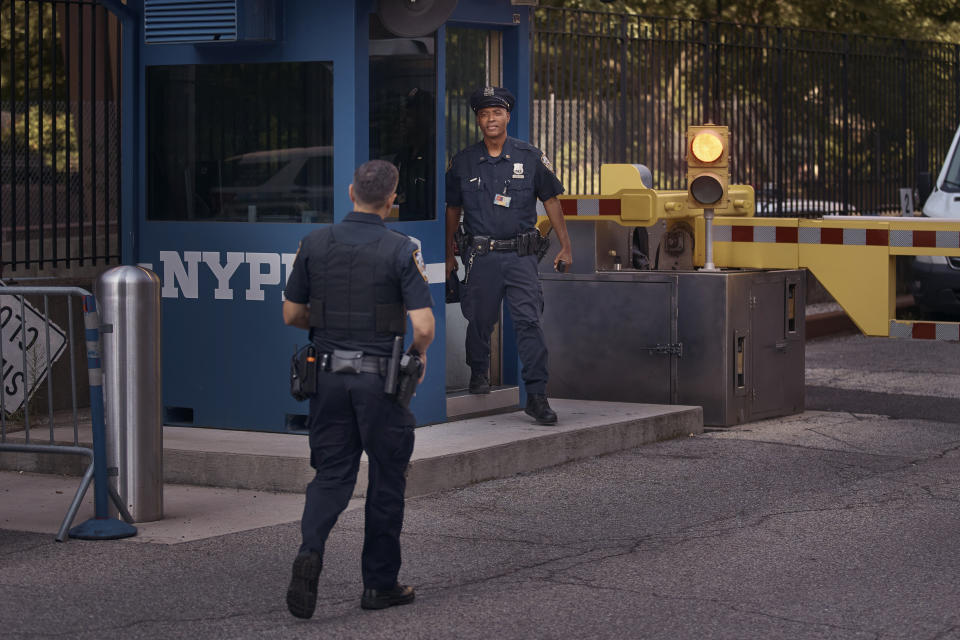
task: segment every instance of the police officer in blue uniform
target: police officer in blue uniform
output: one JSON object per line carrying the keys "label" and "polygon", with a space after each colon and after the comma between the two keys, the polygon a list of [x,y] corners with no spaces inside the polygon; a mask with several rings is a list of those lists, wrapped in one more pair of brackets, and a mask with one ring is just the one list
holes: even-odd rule
{"label": "police officer in blue uniform", "polygon": [[505,297],[514,322],[527,397],[526,412],[540,424],[556,424],[557,416],[547,401],[547,352],[540,324],[543,304],[538,274],[538,248],[543,245],[536,229],[536,199],[541,200],[560,244],[553,266],[572,264],[571,247],[558,196],[564,190],[545,154],[528,143],[506,136],[515,97],[507,90],[499,87],[485,87],[473,93],[470,102],[484,139],[460,152],[452,160],[446,175],[446,210],[447,274],[458,269],[454,249],[462,216],[464,239],[460,242],[461,256],[467,271],[464,285],[461,290],[461,307],[468,324],[466,339],[466,360],[471,369],[470,393],[489,393],[490,337],[498,318],[501,302]]}
{"label": "police officer in blue uniform", "polygon": [[403,520],[405,473],[414,445],[414,416],[386,393],[384,381],[396,336],[403,336],[408,315],[413,326],[413,342],[408,352],[419,355],[425,369],[427,348],[434,338],[433,303],[420,250],[410,238],[387,228],[383,222],[395,200],[399,174],[392,164],[375,159],[358,167],[348,193],[355,208],[342,222],[313,231],[303,239],[286,286],[283,313],[285,324],[307,329],[318,353],[317,389],[311,398],[308,422],[311,463],[317,473],[308,486],[302,522],[302,544],[293,564],[293,575],[287,593],[288,608],[295,617],[310,618],[314,612],[326,538],[353,494],[361,453],[367,452],[369,470],[362,563],[363,591],[360,605],[368,610],[413,602],[414,589],[397,582],[401,561],[399,538]]}

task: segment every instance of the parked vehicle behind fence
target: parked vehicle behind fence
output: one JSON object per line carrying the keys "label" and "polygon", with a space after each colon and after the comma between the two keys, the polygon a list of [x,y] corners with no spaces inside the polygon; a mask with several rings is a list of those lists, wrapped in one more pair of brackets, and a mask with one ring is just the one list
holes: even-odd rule
{"label": "parked vehicle behind fence", "polygon": [[[918,256],[913,259],[911,274],[911,291],[918,306],[926,310],[960,316],[960,258],[940,256]],[[958,128],[933,189],[923,206],[923,215],[932,218],[960,218],[960,155],[958,147],[960,140],[960,128]]]}

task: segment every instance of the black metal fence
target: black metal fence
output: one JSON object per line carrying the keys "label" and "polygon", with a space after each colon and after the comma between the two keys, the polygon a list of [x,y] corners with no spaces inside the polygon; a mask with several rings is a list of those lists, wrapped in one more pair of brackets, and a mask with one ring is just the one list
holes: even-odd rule
{"label": "black metal fence", "polygon": [[543,8],[536,11],[533,57],[533,141],[551,156],[569,193],[598,193],[600,163],[644,163],[652,169],[656,189],[685,189],[685,127],[710,121],[731,127],[731,180],[756,187],[759,215],[788,216],[845,213],[875,214],[900,211],[899,188],[916,186],[918,171],[938,171],[960,120],[960,45],[890,39],[772,27]]}
{"label": "black metal fence", "polygon": [[15,275],[17,271],[115,263],[119,261],[120,139],[119,81],[120,59],[120,27],[115,17],[91,0],[0,0],[0,267],[3,275]]}

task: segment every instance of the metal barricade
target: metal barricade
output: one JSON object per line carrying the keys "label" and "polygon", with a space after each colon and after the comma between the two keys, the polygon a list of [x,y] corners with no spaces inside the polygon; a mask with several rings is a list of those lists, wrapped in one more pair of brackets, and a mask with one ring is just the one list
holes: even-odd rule
{"label": "metal barricade", "polygon": [[[96,301],[88,291],[78,287],[29,287],[0,285],[0,367],[3,383],[0,393],[0,452],[77,455],[86,458],[87,466],[56,537],[56,541],[63,541],[69,532],[72,537],[99,539],[125,537],[137,533],[133,526],[107,518],[107,498],[112,500],[127,523],[133,522],[120,498],[107,481],[106,452],[100,348],[100,324]],[[90,420],[93,444],[92,448],[80,443],[81,415],[78,400],[78,383],[83,380],[77,369],[74,334],[74,310],[77,298],[81,301],[85,329],[87,377],[90,393]],[[71,531],[70,527],[88,488],[95,479],[95,518]],[[50,299],[64,300],[66,307],[66,330],[51,322]],[[55,411],[54,393],[65,403],[63,390],[69,376],[69,409]],[[67,372],[54,373],[54,365],[63,356],[68,357]],[[26,295],[43,299],[39,309],[26,300]]]}

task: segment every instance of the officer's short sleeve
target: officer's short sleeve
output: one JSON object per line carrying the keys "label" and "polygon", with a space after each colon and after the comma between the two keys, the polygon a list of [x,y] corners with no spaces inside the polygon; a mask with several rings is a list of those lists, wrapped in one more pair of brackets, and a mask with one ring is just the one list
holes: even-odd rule
{"label": "officer's short sleeve", "polygon": [[433,302],[429,287],[426,269],[421,250],[411,241],[404,242],[398,256],[403,303],[406,309],[432,308]]}
{"label": "officer's short sleeve", "polygon": [[445,184],[445,197],[447,206],[462,206],[462,195],[460,187],[459,173],[457,169],[457,158],[455,157],[452,162],[446,173]]}
{"label": "officer's short sleeve", "polygon": [[309,301],[309,282],[307,274],[307,251],[303,250],[306,242],[306,238],[299,248],[288,278],[284,294],[286,300],[300,304],[307,304]]}
{"label": "officer's short sleeve", "polygon": [[536,162],[536,169],[534,183],[537,197],[543,202],[558,195],[564,193],[564,187],[555,174],[552,165],[546,155],[538,150],[534,149],[534,152],[538,154],[539,158]]}

